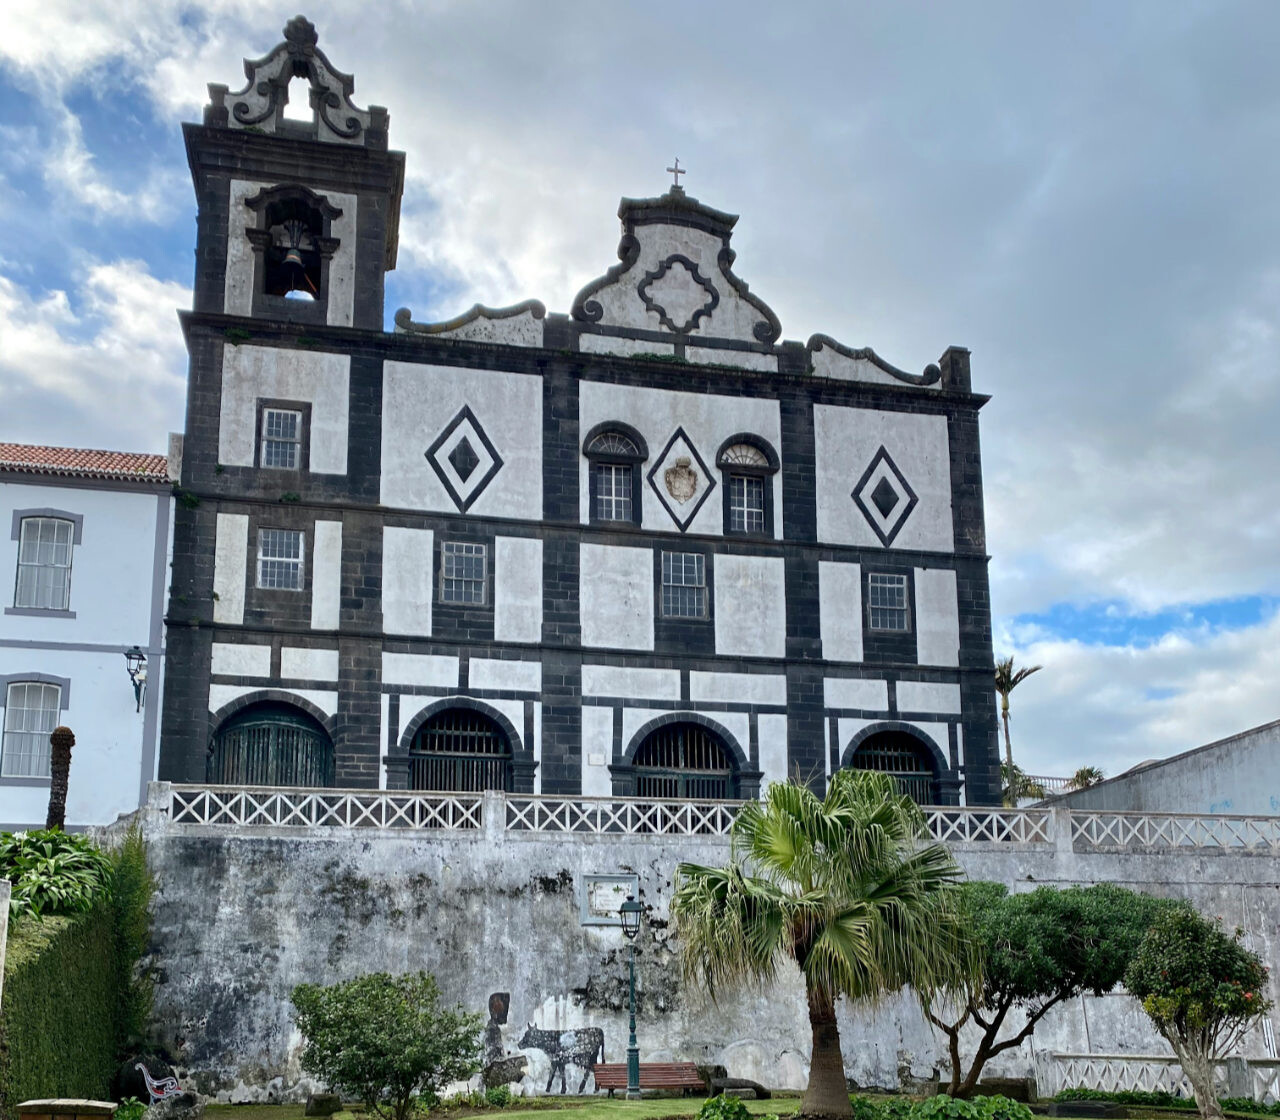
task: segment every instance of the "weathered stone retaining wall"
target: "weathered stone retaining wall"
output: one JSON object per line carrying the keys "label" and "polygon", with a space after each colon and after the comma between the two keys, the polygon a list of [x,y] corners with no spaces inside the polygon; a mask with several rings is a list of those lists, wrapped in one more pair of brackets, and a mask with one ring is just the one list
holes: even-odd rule
{"label": "weathered stone retaining wall", "polygon": [[[636,876],[647,917],[637,944],[641,1060],[689,1060],[724,1064],[730,1073],[784,1088],[804,1085],[810,1036],[797,973],[766,991],[731,993],[716,1007],[700,991],[681,984],[667,922],[673,872],[679,861],[723,863],[728,843],[720,837],[556,834],[485,829],[461,832],[319,828],[230,828],[173,824],[164,812],[141,812],[158,881],[153,942],[158,1032],[196,1088],[232,1101],[299,1095],[309,1087],[297,1061],[302,1041],[290,1018],[289,991],[300,981],[327,983],[369,971],[433,971],[447,997],[484,1012],[493,993],[509,993],[509,1021],[491,1026],[490,1043],[526,1059],[523,1091],[542,1092],[553,1074],[552,1058],[539,1049],[520,1046],[528,1024],[556,1031],[595,1026],[604,1032],[604,1061],[625,1060],[627,945],[618,927],[583,925],[583,888],[588,875]],[[1153,893],[1189,897],[1203,911],[1245,928],[1253,946],[1274,966],[1280,956],[1280,859],[1273,852],[1193,849],[1086,852],[1058,843],[966,844],[954,850],[972,877],[1003,881],[1014,889],[1110,881]],[[944,1064],[945,1048],[910,1002],[898,997],[875,1012],[843,1010],[841,1026],[847,1072],[860,1085],[897,1086],[901,1074],[925,1077]],[[1031,1075],[1036,1050],[1155,1054],[1167,1051],[1127,995],[1085,999],[1050,1014],[1021,1052],[1010,1052],[991,1072]],[[568,1091],[576,1091],[585,1071],[570,1061],[565,1071]],[[1266,1054],[1260,1033],[1248,1052]]]}

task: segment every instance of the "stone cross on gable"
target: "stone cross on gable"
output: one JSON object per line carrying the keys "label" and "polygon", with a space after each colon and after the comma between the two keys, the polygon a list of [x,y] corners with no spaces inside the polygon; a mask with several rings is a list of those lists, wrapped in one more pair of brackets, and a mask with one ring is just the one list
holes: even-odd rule
{"label": "stone cross on gable", "polygon": [[678,156],[674,161],[674,166],[665,169],[673,175],[674,186],[679,187],[679,175],[688,173],[685,169],[680,168]]}

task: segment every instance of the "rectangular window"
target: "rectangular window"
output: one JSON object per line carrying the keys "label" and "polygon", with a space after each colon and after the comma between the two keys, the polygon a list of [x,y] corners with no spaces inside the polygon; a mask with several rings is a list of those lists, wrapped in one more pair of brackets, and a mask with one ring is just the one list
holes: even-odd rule
{"label": "rectangular window", "polygon": [[906,575],[870,573],[868,577],[868,608],[870,629],[903,632],[909,629],[907,597],[907,579]]}
{"label": "rectangular window", "polygon": [[60,712],[61,686],[34,682],[11,683],[7,690],[2,745],[0,749],[0,777],[48,777],[50,773],[50,734],[57,725]]}
{"label": "rectangular window", "polygon": [[19,608],[65,611],[69,609],[69,599],[74,531],[74,523],[68,520],[43,517],[28,517],[21,520],[17,580],[14,605]]}
{"label": "rectangular window", "polygon": [[482,544],[445,541],[441,546],[441,602],[483,605],[486,601],[487,569],[487,546]]}
{"label": "rectangular window", "polygon": [[707,616],[707,596],[705,566],[705,557],[699,553],[674,553],[663,551],[662,556],[662,613],[664,617],[701,619]]}
{"label": "rectangular window", "polygon": [[763,533],[765,529],[765,479],[758,476],[730,475],[728,480],[729,484],[730,532]]}
{"label": "rectangular window", "polygon": [[264,408],[262,422],[262,441],[260,457],[260,465],[265,468],[297,470],[301,463],[302,424],[302,412],[275,408]]}
{"label": "rectangular window", "polygon": [[596,520],[633,522],[632,483],[632,465],[598,462],[593,465],[596,484]]}
{"label": "rectangular window", "polygon": [[304,584],[303,537],[302,531],[274,529],[260,529],[258,536],[258,565],[257,584],[258,588],[302,591]]}

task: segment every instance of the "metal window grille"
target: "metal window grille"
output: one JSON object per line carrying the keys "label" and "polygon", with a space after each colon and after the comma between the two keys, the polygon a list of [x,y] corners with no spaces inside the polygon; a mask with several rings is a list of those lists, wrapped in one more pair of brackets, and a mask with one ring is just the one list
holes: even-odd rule
{"label": "metal window grille", "polygon": [[907,580],[905,575],[872,573],[868,576],[868,598],[869,624],[871,629],[904,632],[909,629],[907,598]]}
{"label": "metal window grille", "polygon": [[587,453],[591,455],[613,455],[640,458],[640,453],[634,442],[621,432],[607,431],[595,437],[587,448]]}
{"label": "metal window grille", "polygon": [[507,737],[494,721],[474,710],[452,708],[433,715],[417,733],[410,748],[410,785],[412,789],[424,791],[477,792],[490,789],[512,792],[512,749]]}
{"label": "metal window grille", "polygon": [[74,524],[69,520],[31,516],[21,521],[17,578],[14,605],[19,608],[54,610],[68,610],[69,602],[74,532]]}
{"label": "metal window grille", "polygon": [[214,784],[289,787],[331,787],[335,784],[334,751],[328,736],[316,721],[302,712],[284,705],[262,705],[249,708],[228,720],[212,739],[207,763],[207,780]]}
{"label": "metal window grille", "polygon": [[271,529],[260,529],[258,539],[258,563],[257,586],[266,589],[303,590],[303,535],[302,531]]}
{"label": "metal window grille", "polygon": [[0,748],[0,775],[7,777],[48,777],[50,773],[50,733],[56,728],[60,712],[61,686],[34,682],[11,683],[7,689],[2,744]]}
{"label": "metal window grille", "polygon": [[295,470],[300,466],[302,427],[302,412],[268,408],[264,412],[262,429],[263,435],[260,459],[261,467]]}
{"label": "metal window grille", "polygon": [[634,756],[636,794],[641,797],[708,800],[738,797],[737,775],[730,756],[718,739],[704,727],[696,724],[670,724],[653,731],[638,747]]}
{"label": "metal window grille", "polygon": [[662,552],[662,611],[664,617],[691,618],[706,618],[706,600],[705,557],[699,553],[684,553]]}
{"label": "metal window grille", "polygon": [[852,769],[885,773],[895,778],[901,790],[919,804],[925,805],[934,803],[933,790],[934,769],[931,761],[911,736],[893,732],[885,732],[871,737],[857,748],[850,762]]}
{"label": "metal window grille", "polygon": [[730,532],[761,533],[765,531],[765,480],[759,476],[729,475],[729,486]]}
{"label": "metal window grille", "polygon": [[599,462],[594,464],[596,487],[596,516],[598,520],[629,522],[633,520],[632,485],[632,475],[633,467],[629,464]]}
{"label": "metal window grille", "polygon": [[447,541],[442,543],[441,566],[441,602],[472,604],[484,604],[486,600],[487,566],[487,545]]}

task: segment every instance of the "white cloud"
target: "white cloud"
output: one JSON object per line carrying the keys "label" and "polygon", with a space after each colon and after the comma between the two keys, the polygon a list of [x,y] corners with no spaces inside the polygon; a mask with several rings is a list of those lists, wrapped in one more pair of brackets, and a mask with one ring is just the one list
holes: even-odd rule
{"label": "white cloud", "polygon": [[191,292],[177,284],[157,280],[137,261],[90,264],[74,302],[62,290],[35,297],[6,274],[0,277],[0,436],[13,441],[140,451],[165,449],[167,432],[181,429],[185,386],[186,354],[175,311],[190,306]]}

